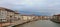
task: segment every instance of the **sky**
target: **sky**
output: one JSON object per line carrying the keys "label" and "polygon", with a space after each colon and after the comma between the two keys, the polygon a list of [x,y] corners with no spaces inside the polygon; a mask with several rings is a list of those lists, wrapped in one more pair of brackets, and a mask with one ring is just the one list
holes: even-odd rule
{"label": "sky", "polygon": [[60,12],[60,0],[0,0],[0,7],[3,7],[8,8],[14,10],[18,10],[20,13],[25,14],[31,14],[44,15],[48,15],[59,14]]}

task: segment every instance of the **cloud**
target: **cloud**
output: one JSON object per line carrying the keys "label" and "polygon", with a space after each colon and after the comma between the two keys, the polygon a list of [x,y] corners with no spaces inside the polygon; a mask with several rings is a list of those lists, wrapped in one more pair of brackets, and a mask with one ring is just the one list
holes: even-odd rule
{"label": "cloud", "polygon": [[[43,4],[46,4],[46,1],[44,0],[45,1],[41,0],[2,0],[0,3],[4,5],[6,5],[9,4],[7,5],[11,4],[15,6],[15,8],[18,4],[19,5],[21,6],[22,5],[28,8],[29,7],[33,7],[40,6],[38,7],[42,6],[40,7],[44,6],[42,7],[46,6]],[[6,3],[7,4],[5,4],[5,3]],[[12,7],[12,6],[11,5],[11,7]],[[18,7],[19,7],[20,6],[18,6]]]}
{"label": "cloud", "polygon": [[46,12],[55,13],[60,13],[60,12],[58,12],[60,9],[60,0],[0,0],[0,7],[4,7],[9,8],[13,10],[26,11],[37,12],[41,13],[39,12],[43,12],[46,13],[44,12],[48,13]]}

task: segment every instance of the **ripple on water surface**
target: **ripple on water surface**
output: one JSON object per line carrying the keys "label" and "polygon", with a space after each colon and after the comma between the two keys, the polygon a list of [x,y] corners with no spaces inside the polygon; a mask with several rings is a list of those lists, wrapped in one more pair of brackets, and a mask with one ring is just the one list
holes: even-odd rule
{"label": "ripple on water surface", "polygon": [[28,23],[23,25],[23,27],[60,27],[60,24],[52,22],[53,21],[47,20],[38,20],[40,21],[36,21]]}

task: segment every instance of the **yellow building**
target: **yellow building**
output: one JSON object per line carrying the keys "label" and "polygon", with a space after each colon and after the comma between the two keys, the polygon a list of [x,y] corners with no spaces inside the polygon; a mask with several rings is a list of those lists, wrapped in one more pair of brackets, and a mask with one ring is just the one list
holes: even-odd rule
{"label": "yellow building", "polygon": [[15,16],[15,12],[12,10],[8,11],[10,10],[7,11],[7,16],[6,17],[7,21],[12,22],[13,21]]}
{"label": "yellow building", "polygon": [[27,21],[28,19],[29,18],[25,15],[20,15],[22,16],[22,20]]}
{"label": "yellow building", "polygon": [[20,13],[15,12],[15,18],[16,22],[18,20],[20,20]]}
{"label": "yellow building", "polygon": [[31,15],[22,15],[23,20],[26,21],[30,21],[34,20],[35,16]]}

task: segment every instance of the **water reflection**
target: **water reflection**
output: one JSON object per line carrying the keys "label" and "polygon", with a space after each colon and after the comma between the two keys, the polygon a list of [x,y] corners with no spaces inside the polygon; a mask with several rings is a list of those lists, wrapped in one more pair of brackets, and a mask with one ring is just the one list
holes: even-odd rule
{"label": "water reflection", "polygon": [[24,24],[24,25],[21,26],[23,27],[60,27],[60,24],[52,22],[53,21],[47,20],[38,20],[40,21],[36,21]]}

